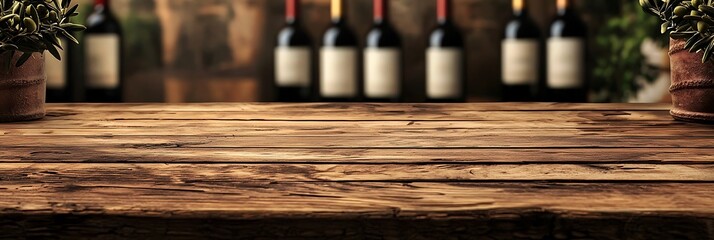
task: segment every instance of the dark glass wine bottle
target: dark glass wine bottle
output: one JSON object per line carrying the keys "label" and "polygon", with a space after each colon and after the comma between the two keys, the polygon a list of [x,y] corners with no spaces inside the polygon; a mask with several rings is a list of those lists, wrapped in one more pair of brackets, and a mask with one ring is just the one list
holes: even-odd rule
{"label": "dark glass wine bottle", "polygon": [[465,66],[465,54],[462,34],[453,22],[451,18],[451,0],[437,0],[437,17],[438,23],[434,30],[430,34],[428,46],[426,53],[426,94],[428,102],[465,102],[467,93],[466,89]]}
{"label": "dark glass wine bottle", "polygon": [[87,20],[87,29],[85,32],[83,44],[85,48],[84,66],[85,80],[85,97],[87,102],[103,102],[107,103],[122,102],[122,89],[123,85],[122,68],[122,33],[120,25],[116,18],[111,11],[109,0],[95,0],[94,5],[94,9]]}
{"label": "dark glass wine bottle", "polygon": [[71,68],[70,66],[71,62],[69,56],[70,51],[72,51],[70,43],[67,39],[62,37],[60,39],[60,43],[63,49],[57,48],[60,54],[61,59],[57,59],[49,53],[45,53],[44,60],[45,58],[45,69],[47,78],[46,85],[46,101],[49,103],[73,102],[73,83],[70,73]]}
{"label": "dark glass wine bottle", "polygon": [[537,96],[538,86],[543,76],[543,69],[541,32],[528,13],[528,7],[527,0],[513,0],[513,5],[514,17],[506,26],[504,39],[502,43],[502,72],[503,100],[511,102],[522,102],[537,101]]}
{"label": "dark glass wine bottle", "polygon": [[374,23],[371,30],[367,33],[366,46],[364,52],[364,80],[363,93],[366,101],[375,102],[397,102],[401,101],[402,93],[403,76],[402,65],[402,52],[400,36],[390,23],[389,16],[389,0],[373,0],[374,14],[373,12]]}
{"label": "dark glass wine bottle", "polygon": [[304,30],[300,24],[300,0],[286,0],[286,26],[278,33],[277,45],[275,49],[275,81],[277,100],[283,102],[306,102],[311,100],[313,76],[312,71],[312,42],[308,33]]}
{"label": "dark glass wine bottle", "polygon": [[323,37],[323,42],[320,52],[320,79],[319,84],[320,100],[328,102],[336,102],[357,101],[359,96],[358,75],[358,41],[353,32],[349,27],[345,15],[345,0],[331,0],[331,8],[332,24],[326,31]]}
{"label": "dark glass wine bottle", "polygon": [[571,0],[557,0],[558,14],[550,28],[550,37],[547,43],[547,94],[550,101],[561,102],[588,102],[588,85],[587,68],[586,64],[587,60],[587,27],[575,10]]}

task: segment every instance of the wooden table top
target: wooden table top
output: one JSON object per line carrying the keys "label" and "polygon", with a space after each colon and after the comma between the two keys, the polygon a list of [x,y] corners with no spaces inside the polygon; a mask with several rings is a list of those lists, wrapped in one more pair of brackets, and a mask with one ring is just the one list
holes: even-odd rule
{"label": "wooden table top", "polygon": [[598,104],[314,104],[78,104],[48,105],[48,118],[34,122],[0,124],[0,237],[61,235],[71,237],[91,236],[99,238],[128,237],[183,238],[241,236],[270,239],[275,238],[395,238],[424,239],[467,238],[526,239],[621,238],[636,239],[669,238],[714,239],[714,126],[672,121],[666,105]]}

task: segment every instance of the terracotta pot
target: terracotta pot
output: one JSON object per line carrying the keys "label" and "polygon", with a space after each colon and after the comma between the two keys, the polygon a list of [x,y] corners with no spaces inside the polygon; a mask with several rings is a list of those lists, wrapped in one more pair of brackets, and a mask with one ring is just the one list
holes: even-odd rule
{"label": "terracotta pot", "polygon": [[[44,107],[45,101],[45,83],[46,79],[44,65],[44,55],[36,52],[25,64],[18,68],[14,67],[14,65],[21,54],[16,52],[11,62],[12,66],[9,71],[0,67],[0,122],[26,121],[40,119],[45,116],[45,111]],[[0,56],[0,66],[7,66],[7,62],[8,58],[6,54],[11,54],[6,53]]]}
{"label": "terracotta pot", "polygon": [[671,40],[670,47],[670,51],[672,78],[672,85],[670,89],[674,105],[671,114],[675,119],[686,121],[690,121],[710,123],[714,123],[714,61],[710,61],[706,63],[702,63],[703,53],[691,53],[683,47],[685,46],[685,40]]}

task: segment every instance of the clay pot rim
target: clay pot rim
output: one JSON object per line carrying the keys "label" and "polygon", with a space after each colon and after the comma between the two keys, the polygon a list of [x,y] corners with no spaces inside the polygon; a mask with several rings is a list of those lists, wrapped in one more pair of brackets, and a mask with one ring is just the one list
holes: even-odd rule
{"label": "clay pot rim", "polygon": [[688,51],[685,47],[687,42],[681,39],[675,39],[671,38],[670,44],[669,53],[670,56],[683,51]]}
{"label": "clay pot rim", "polygon": [[43,84],[45,80],[41,79],[25,80],[4,80],[0,79],[0,89],[13,88],[22,87],[30,85],[36,85]]}

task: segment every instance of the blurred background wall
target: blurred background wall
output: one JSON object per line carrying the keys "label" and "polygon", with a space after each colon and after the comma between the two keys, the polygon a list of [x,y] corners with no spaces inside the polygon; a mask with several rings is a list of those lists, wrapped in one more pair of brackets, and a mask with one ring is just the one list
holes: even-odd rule
{"label": "blurred background wall", "polygon": [[[113,0],[112,5],[124,28],[126,62],[125,99],[131,102],[194,102],[217,101],[272,101],[272,54],[277,32],[283,24],[284,0]],[[500,99],[500,45],[505,25],[511,16],[510,0],[454,0],[454,19],[466,35],[468,58],[469,93],[474,101],[491,101]],[[636,1],[620,0],[577,0],[576,3],[589,26],[594,69],[598,60],[605,63],[605,69],[594,70],[601,77],[595,80],[595,101],[632,101],[636,93],[626,89],[638,90],[644,88],[634,75],[623,81],[609,76],[624,74],[631,69],[610,69],[609,62],[617,63],[628,60],[613,56],[612,42],[624,42],[632,32],[627,30],[629,24],[645,29],[632,38],[639,50],[642,35],[657,31],[638,24]],[[393,22],[404,40],[406,52],[407,101],[421,101],[424,97],[424,51],[427,35],[435,23],[435,0],[392,0]],[[303,0],[304,26],[317,41],[329,23],[329,0]],[[365,35],[371,23],[371,0],[348,0],[348,12],[351,25],[360,36]],[[554,0],[530,0],[531,13],[544,32],[547,28],[556,11]],[[91,0],[80,0],[84,13],[90,10]],[[645,61],[640,57],[631,57],[630,61]],[[661,90],[655,90],[656,99]]]}

